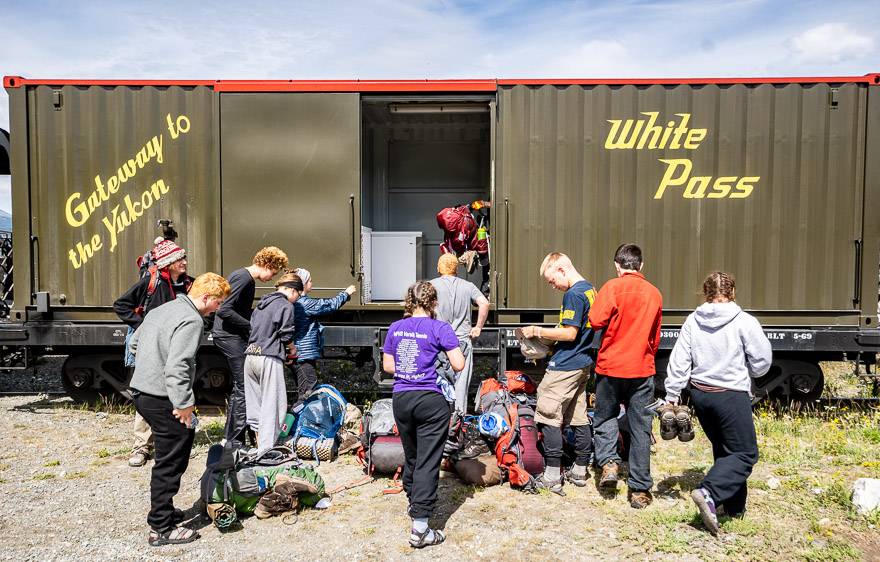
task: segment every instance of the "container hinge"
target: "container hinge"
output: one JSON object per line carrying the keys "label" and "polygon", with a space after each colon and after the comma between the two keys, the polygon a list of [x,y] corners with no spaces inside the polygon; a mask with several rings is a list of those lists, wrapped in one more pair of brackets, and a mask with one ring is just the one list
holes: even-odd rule
{"label": "container hinge", "polygon": [[861,286],[862,254],[862,250],[863,242],[861,238],[854,240],[855,254],[854,282],[853,305],[858,306],[861,300]]}

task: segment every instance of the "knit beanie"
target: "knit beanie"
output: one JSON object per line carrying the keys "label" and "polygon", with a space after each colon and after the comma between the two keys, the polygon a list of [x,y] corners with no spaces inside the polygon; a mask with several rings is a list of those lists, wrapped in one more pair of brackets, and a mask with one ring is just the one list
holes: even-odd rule
{"label": "knit beanie", "polygon": [[152,251],[154,259],[158,268],[162,269],[181,259],[185,258],[186,254],[185,250],[172,241],[168,240],[164,240],[155,246]]}

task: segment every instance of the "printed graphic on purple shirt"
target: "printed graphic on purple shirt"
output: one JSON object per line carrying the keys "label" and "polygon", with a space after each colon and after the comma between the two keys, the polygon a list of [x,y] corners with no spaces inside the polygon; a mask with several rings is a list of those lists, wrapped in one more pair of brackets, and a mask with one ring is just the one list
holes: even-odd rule
{"label": "printed graphic on purple shirt", "polygon": [[444,322],[426,317],[411,317],[397,321],[390,326],[382,351],[394,356],[395,369],[393,393],[416,390],[442,392],[438,384],[435,363],[438,353],[458,348],[458,339],[450,325]]}

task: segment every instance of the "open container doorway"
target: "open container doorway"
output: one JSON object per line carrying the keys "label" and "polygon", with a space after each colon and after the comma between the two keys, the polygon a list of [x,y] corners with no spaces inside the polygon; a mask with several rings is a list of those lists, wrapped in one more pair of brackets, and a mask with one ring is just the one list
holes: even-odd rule
{"label": "open container doorway", "polygon": [[[435,96],[363,96],[362,101],[362,169],[361,240],[362,286],[364,303],[402,302],[407,285],[417,280],[436,278],[443,233],[437,223],[436,214],[445,208],[491,198],[491,131],[490,104],[495,96]],[[482,279],[479,265],[471,275],[460,266],[458,274],[480,287]]]}

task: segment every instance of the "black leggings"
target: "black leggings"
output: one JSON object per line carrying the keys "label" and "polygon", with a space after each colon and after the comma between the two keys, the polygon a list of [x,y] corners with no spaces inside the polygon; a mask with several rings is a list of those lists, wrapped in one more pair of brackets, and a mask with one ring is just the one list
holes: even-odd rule
{"label": "black leggings", "polygon": [[317,379],[316,360],[303,360],[295,363],[293,367],[297,382],[297,387],[298,393],[297,402],[293,405],[291,409],[295,408],[304,401],[307,395],[313,390],[317,383]]}
{"label": "black leggings", "polygon": [[[543,443],[545,463],[552,467],[560,467],[562,463],[563,451],[564,446],[562,428],[552,426],[544,424],[537,424],[543,436]],[[582,466],[587,466],[593,451],[593,437],[591,424],[581,426],[571,426],[575,434],[575,463]]]}
{"label": "black leggings", "polygon": [[403,484],[409,500],[409,515],[413,518],[429,518],[433,513],[437,497],[440,465],[448,434],[451,415],[450,405],[441,393],[430,391],[407,391],[393,394],[392,401],[394,417],[399,431],[405,455],[405,464],[403,474]]}

